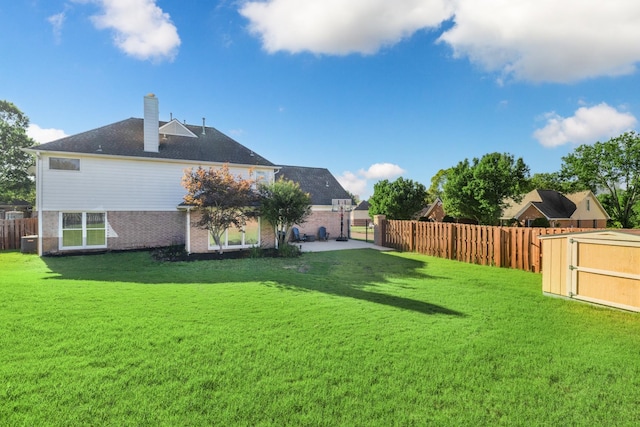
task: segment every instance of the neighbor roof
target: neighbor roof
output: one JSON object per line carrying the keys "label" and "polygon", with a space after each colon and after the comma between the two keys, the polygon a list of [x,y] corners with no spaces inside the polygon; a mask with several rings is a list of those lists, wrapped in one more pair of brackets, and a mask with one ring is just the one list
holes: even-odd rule
{"label": "neighbor roof", "polygon": [[354,210],[359,211],[368,211],[370,206],[368,201],[364,200],[363,199],[354,209]]}
{"label": "neighbor roof", "polygon": [[276,176],[277,179],[287,179],[299,183],[301,190],[311,195],[311,205],[332,205],[332,199],[350,199],[351,197],[348,192],[344,189],[330,172],[325,168],[302,167],[296,166],[282,166],[279,172]]}
{"label": "neighbor roof", "polygon": [[[275,166],[274,164],[236,141],[212,127],[205,127],[203,132],[202,126],[184,124],[183,126],[198,137],[159,134],[159,152],[144,152],[144,120],[140,118],[130,118],[125,120],[47,143],[31,147],[31,150],[76,153],[83,154],[120,156],[165,159],[222,163],[228,163],[259,166]],[[164,126],[167,122],[159,121],[159,126]]]}
{"label": "neighbor roof", "polygon": [[569,219],[576,209],[576,204],[564,195],[554,190],[533,190],[525,195],[520,203],[510,201],[510,205],[503,213],[502,218],[517,218],[528,205],[534,205],[547,219]]}

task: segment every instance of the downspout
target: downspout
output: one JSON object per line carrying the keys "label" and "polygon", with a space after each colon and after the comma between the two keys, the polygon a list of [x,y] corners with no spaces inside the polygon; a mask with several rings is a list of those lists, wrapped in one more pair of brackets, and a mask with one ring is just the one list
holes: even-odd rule
{"label": "downspout", "polygon": [[187,252],[187,254],[191,255],[191,241],[190,232],[191,226],[190,228],[191,217],[190,215],[191,207],[187,207],[186,224],[186,231],[185,248]]}
{"label": "downspout", "polygon": [[[277,249],[279,249],[279,233],[278,226],[276,225],[274,226],[275,234],[275,238],[274,247]],[[274,169],[274,183],[276,180],[276,175],[280,172],[280,168],[276,168],[278,169]]]}
{"label": "downspout", "polygon": [[38,237],[37,242],[38,248],[37,248],[39,257],[43,255],[43,236],[42,199],[42,161],[40,152],[36,152],[36,207],[38,223]]}

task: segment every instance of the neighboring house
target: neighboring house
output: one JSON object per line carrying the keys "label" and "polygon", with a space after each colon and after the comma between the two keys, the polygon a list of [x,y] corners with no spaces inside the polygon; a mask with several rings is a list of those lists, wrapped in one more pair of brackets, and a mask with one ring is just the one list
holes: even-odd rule
{"label": "neighboring house", "polygon": [[[159,121],[158,99],[151,94],[144,97],[144,119],[131,118],[92,130],[26,149],[36,157],[36,207],[39,219],[39,255],[72,251],[123,250],[185,244],[188,252],[202,253],[217,250],[207,231],[193,227],[192,222],[200,214],[182,203],[186,191],[180,183],[185,170],[192,167],[216,168],[228,163],[231,174],[260,179],[271,183],[281,168],[212,127],[183,124],[174,119],[168,122]],[[259,245],[270,248],[276,243],[272,227],[259,221],[249,223],[244,231],[228,230],[223,239],[225,249],[239,249]]]}
{"label": "neighboring house", "polygon": [[341,212],[335,210],[335,200],[350,200],[350,195],[327,169],[323,168],[288,166],[280,166],[280,170],[276,174],[276,179],[287,179],[299,183],[301,190],[311,195],[312,214],[305,223],[297,225],[300,233],[317,237],[319,227],[324,226],[332,239],[340,235],[342,219],[343,234],[347,234],[349,215],[348,210],[343,210],[341,219]]}
{"label": "neighboring house", "polygon": [[508,208],[504,210],[501,220],[506,223],[514,220],[521,226],[530,226],[536,218],[547,218],[551,227],[559,227],[568,228],[572,227],[583,228],[606,228],[607,221],[610,217],[595,196],[591,191],[585,191],[564,195],[554,190],[533,190],[524,196],[521,202],[517,203],[511,200]]}
{"label": "neighboring house", "polygon": [[356,226],[366,226],[373,221],[369,215],[369,205],[368,201],[362,201],[357,204],[355,208],[351,211],[350,216],[351,225]]}
{"label": "neighboring house", "polygon": [[9,201],[0,201],[0,219],[11,219],[30,218],[31,216],[32,207],[30,203],[24,200],[11,200]]}
{"label": "neighboring house", "polygon": [[437,222],[442,222],[445,216],[445,213],[443,207],[443,202],[438,196],[435,201],[427,206],[415,215],[415,218],[420,221]]}

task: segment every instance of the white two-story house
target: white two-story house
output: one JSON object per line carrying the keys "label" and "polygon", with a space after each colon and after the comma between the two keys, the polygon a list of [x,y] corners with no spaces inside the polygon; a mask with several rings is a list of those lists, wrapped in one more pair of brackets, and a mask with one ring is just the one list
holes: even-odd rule
{"label": "white two-story house", "polygon": [[[312,200],[312,216],[305,225],[311,233],[318,226],[325,227],[336,237],[341,227],[340,216],[330,210],[334,199],[345,199],[350,196],[327,169],[278,166],[214,128],[203,125],[188,125],[173,119],[167,122],[159,121],[159,100],[151,94],[144,97],[144,117],[125,120],[26,149],[36,157],[36,209],[38,217],[38,251],[40,255],[63,253],[151,248],[184,244],[188,253],[214,252],[218,249],[207,231],[193,227],[199,213],[182,202],[186,191],[181,182],[186,169],[201,166],[205,168],[218,168],[226,164],[232,174],[269,183],[284,177],[299,182],[304,191],[310,193]],[[244,230],[227,230],[223,240],[225,250],[241,249],[255,246],[274,247],[276,239],[273,227],[259,220],[248,223]]]}
{"label": "white two-story house", "polygon": [[[77,251],[106,250],[123,250],[185,244],[188,252],[205,252],[215,249],[206,231],[192,228],[191,215],[198,215],[182,204],[186,191],[180,183],[185,170],[192,167],[215,168],[227,163],[231,173],[248,178],[250,174],[267,182],[272,182],[279,167],[212,127],[188,125],[175,120],[160,123],[158,99],[152,94],[144,97],[144,119],[132,118],[27,149],[36,157],[36,208],[39,220],[39,236],[38,251],[39,255]],[[260,245],[266,247],[272,246],[275,240],[271,227],[256,221],[249,224],[244,232],[228,230],[224,240],[225,247],[231,249]]]}

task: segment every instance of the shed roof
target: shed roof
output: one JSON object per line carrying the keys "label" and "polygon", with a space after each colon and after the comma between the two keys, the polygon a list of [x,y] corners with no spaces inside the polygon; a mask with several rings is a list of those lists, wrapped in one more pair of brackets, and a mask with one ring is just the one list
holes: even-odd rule
{"label": "shed roof", "polygon": [[640,229],[608,229],[604,230],[582,231],[548,235],[541,235],[537,237],[542,240],[547,239],[563,238],[571,236],[573,237],[588,238],[602,240],[621,240],[636,241],[640,242]]}

